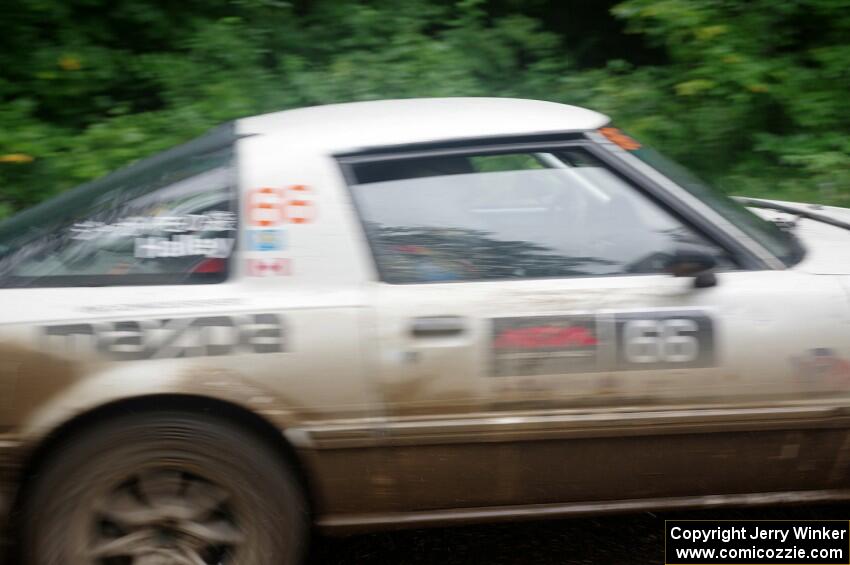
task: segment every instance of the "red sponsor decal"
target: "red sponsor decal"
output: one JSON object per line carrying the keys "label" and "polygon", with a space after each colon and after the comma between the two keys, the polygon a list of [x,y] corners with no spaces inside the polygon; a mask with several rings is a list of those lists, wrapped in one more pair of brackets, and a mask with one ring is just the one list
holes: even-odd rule
{"label": "red sponsor decal", "polygon": [[531,349],[584,347],[589,347],[598,345],[598,340],[589,329],[578,326],[568,327],[546,326],[532,326],[521,328],[509,329],[502,332],[496,339],[494,345],[495,349]]}
{"label": "red sponsor decal", "polygon": [[291,264],[289,259],[248,259],[247,266],[248,275],[254,277],[262,277],[285,276],[291,274]]}

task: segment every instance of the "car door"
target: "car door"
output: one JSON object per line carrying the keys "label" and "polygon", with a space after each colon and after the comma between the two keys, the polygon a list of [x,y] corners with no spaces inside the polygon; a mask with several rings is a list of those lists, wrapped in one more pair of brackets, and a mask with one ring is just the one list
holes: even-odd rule
{"label": "car door", "polygon": [[[379,360],[376,377],[388,421],[385,444],[393,449],[393,470],[408,509],[420,511],[491,506],[585,502],[821,488],[835,478],[833,448],[843,440],[843,431],[835,431],[836,389],[829,383],[803,391],[807,357],[824,350],[837,357],[848,355],[846,298],[834,280],[757,267],[745,250],[711,236],[709,231],[614,169],[589,147],[567,143],[552,147],[516,145],[469,148],[427,154],[351,157],[342,160],[381,280],[373,289],[377,313]],[[697,289],[693,278],[675,278],[666,271],[682,249],[718,262],[717,285]]]}

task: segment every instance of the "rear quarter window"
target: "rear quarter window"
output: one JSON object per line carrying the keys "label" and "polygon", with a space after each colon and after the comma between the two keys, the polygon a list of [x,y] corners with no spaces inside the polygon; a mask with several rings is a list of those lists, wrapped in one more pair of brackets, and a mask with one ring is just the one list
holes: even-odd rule
{"label": "rear quarter window", "polygon": [[0,225],[0,286],[9,287],[94,286],[161,284],[200,284],[221,282],[227,278],[230,257],[235,247],[237,229],[232,146],[187,155],[134,168],[134,174],[109,177],[61,196]]}

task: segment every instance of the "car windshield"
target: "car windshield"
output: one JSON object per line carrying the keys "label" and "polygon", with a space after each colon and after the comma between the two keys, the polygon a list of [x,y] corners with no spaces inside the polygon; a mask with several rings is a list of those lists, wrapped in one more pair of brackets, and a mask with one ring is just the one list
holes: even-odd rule
{"label": "car windshield", "polygon": [[634,140],[614,128],[603,128],[602,133],[616,144],[647,165],[690,193],[771,252],[788,266],[798,263],[803,258],[804,252],[797,238],[791,233],[780,228],[775,224],[760,217],[728,196],[713,188],[682,166],[657,151]]}

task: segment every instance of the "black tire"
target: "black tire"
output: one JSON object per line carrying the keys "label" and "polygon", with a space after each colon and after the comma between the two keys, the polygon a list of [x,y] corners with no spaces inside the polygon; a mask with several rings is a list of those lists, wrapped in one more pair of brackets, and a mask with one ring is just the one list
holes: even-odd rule
{"label": "black tire", "polygon": [[123,416],[101,422],[74,437],[56,450],[42,468],[24,505],[22,551],[24,565],[135,565],[220,563],[224,565],[296,565],[301,561],[309,519],[303,493],[290,468],[276,451],[247,430],[205,415],[170,411],[156,411]]}

